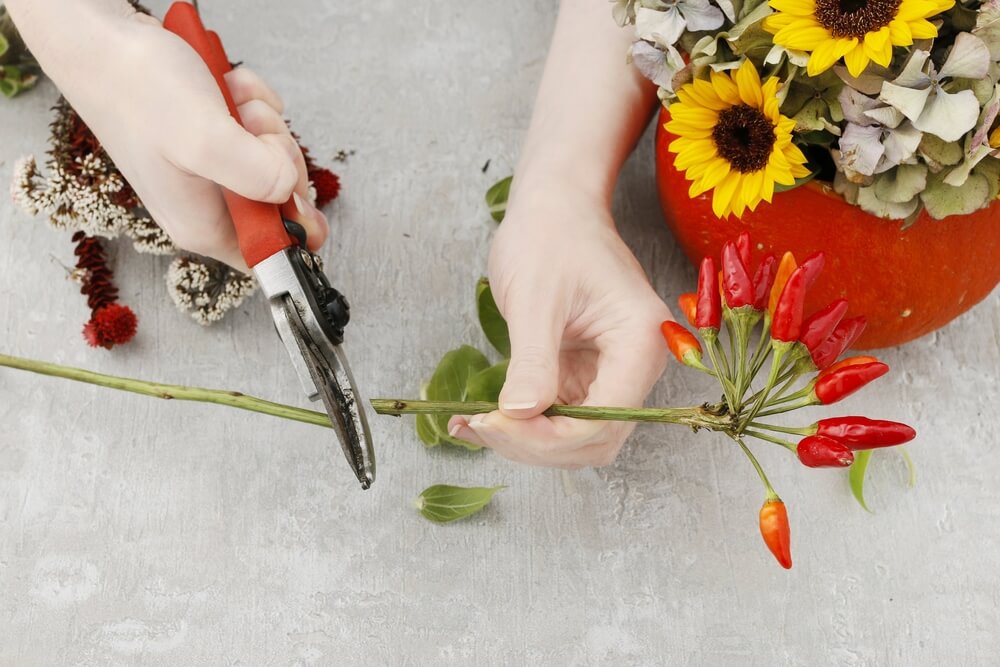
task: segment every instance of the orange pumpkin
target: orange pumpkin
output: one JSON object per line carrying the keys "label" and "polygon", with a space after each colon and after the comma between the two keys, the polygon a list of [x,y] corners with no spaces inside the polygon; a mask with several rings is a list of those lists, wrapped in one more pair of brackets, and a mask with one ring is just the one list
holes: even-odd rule
{"label": "orange pumpkin", "polygon": [[712,211],[710,191],[692,199],[688,195],[689,181],[673,165],[675,155],[666,150],[673,137],[662,126],[669,119],[662,109],[656,137],[657,186],[666,221],[691,262],[698,263],[705,255],[718,256],[724,243],[745,228],[751,232],[756,262],[766,253],[791,250],[799,260],[820,249],[826,253],[826,269],[811,293],[806,312],[816,310],[837,298],[847,298],[851,304],[848,316],[865,315],[869,325],[855,347],[867,349],[898,345],[938,329],[984,299],[1000,281],[1000,201],[972,214],[936,220],[923,213],[913,226],[902,231],[900,221],[879,219],[844,201],[827,183],[813,182],[775,195],[772,204],[764,202],[738,220],[719,220]]}

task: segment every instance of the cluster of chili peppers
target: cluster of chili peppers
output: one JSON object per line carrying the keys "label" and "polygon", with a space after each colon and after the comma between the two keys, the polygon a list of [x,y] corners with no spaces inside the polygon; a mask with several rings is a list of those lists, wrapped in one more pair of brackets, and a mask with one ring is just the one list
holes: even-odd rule
{"label": "cluster of chili peppers", "polygon": [[[798,264],[791,253],[765,256],[752,271],[750,235],[745,232],[723,247],[720,271],[712,257],[704,258],[700,267],[697,292],[683,294],[678,302],[689,323],[697,330],[705,346],[688,329],[674,321],[663,322],[661,330],[672,353],[682,363],[718,378],[725,398],[712,409],[731,418],[731,426],[727,433],[749,458],[765,486],[766,496],[759,515],[760,531],[768,548],[784,568],[791,568],[790,533],[787,511],[743,437],[751,437],[777,444],[797,454],[799,461],[809,467],[844,467],[852,465],[855,451],[900,445],[913,439],[916,431],[906,424],[857,416],[826,418],[804,427],[789,427],[767,423],[767,417],[809,406],[834,404],[887,373],[890,367],[871,356],[853,356],[837,361],[861,335],[866,323],[863,317],[845,318],[849,303],[841,298],[807,317],[804,312],[807,292],[816,281],[824,265],[823,253],[816,253]],[[755,392],[752,385],[770,357],[771,363],[764,386]],[[721,345],[719,335],[724,323],[729,335],[729,346]],[[751,349],[751,338],[759,324],[761,328],[755,349]],[[795,389],[802,376],[812,376],[803,387]],[[797,443],[789,441],[786,436],[802,437]],[[706,350],[711,367],[703,361]]]}

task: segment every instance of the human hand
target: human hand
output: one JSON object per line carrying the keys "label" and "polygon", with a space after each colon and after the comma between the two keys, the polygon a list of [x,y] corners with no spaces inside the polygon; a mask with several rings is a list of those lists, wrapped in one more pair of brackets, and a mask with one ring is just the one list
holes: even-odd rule
{"label": "human hand", "polygon": [[495,450],[510,459],[525,463],[566,468],[609,465],[634,427],[633,423],[586,421],[562,417],[540,416],[552,403],[633,407],[640,407],[665,367],[667,349],[658,330],[662,321],[671,318],[669,310],[652,289],[640,265],[615,230],[607,205],[572,192],[550,189],[516,194],[490,249],[489,274],[494,297],[509,326],[512,356],[498,411],[470,418],[455,416],[448,422],[451,435]]}
{"label": "human hand", "polygon": [[[183,40],[162,28],[158,20],[135,12],[125,2],[90,0],[70,9],[47,12],[47,3],[12,3],[11,12],[41,64],[100,141],[150,213],[179,247],[220,260],[238,269],[247,271],[222,194],[222,186],[247,198],[282,205],[282,215],[305,226],[311,250],[321,246],[329,231],[324,215],[309,203],[306,167],[302,154],[282,117],[283,102],[258,76],[243,66],[225,76],[246,129],[231,117],[214,80],[199,57]],[[83,23],[75,28],[91,37],[82,43],[58,43],[59,24],[68,21]]]}

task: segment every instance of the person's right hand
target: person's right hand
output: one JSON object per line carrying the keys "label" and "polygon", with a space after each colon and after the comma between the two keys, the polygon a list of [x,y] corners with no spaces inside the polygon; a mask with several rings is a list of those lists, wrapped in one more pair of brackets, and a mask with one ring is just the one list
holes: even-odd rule
{"label": "person's right hand", "polygon": [[55,36],[61,32],[51,22],[72,19],[55,13],[42,17],[46,3],[31,0],[38,5],[13,2],[10,10],[19,27],[23,19],[26,40],[45,70],[100,141],[155,220],[180,248],[216,258],[246,272],[220,186],[254,200],[284,205],[282,213],[306,227],[310,247],[315,250],[329,234],[325,216],[310,204],[304,158],[281,115],[283,101],[249,69],[240,66],[226,77],[246,130],[231,117],[213,78],[194,50],[177,36],[163,29],[157,19],[136,13],[124,2],[78,2],[73,20],[85,22],[73,29],[90,37],[81,46],[61,48],[37,29],[36,22]]}
{"label": "person's right hand", "polygon": [[531,464],[570,468],[610,465],[635,424],[540,416],[552,403],[639,407],[663,371],[668,351],[660,333],[660,323],[672,315],[653,290],[638,262],[617,233],[606,205],[575,192],[542,187],[517,193],[494,240],[489,263],[490,282],[497,304],[509,324],[512,356],[498,411],[472,417],[452,417],[448,427],[453,436],[494,449],[512,460]]}

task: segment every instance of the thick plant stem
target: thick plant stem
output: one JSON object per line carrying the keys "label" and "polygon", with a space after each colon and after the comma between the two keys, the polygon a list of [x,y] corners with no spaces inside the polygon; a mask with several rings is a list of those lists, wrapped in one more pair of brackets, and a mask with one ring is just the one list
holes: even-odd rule
{"label": "thick plant stem", "polygon": [[[104,374],[87,370],[0,354],[0,365],[43,375],[76,381],[157,398],[210,403],[250,411],[324,427],[331,427],[328,416],[324,413],[273,402],[234,391],[158,383]],[[582,419],[618,421],[645,421],[678,424],[717,431],[727,431],[733,427],[730,418],[703,407],[673,408],[632,408],[554,405],[545,414],[552,416],[564,416]],[[489,412],[497,409],[497,403],[479,402],[440,402],[391,399],[371,400],[372,407],[381,414],[472,414]]]}
{"label": "thick plant stem", "polygon": [[[733,425],[730,418],[714,414],[704,407],[670,408],[633,408],[567,405],[555,404],[543,413],[547,416],[561,416],[589,420],[624,421],[671,423],[719,431],[729,431]],[[487,413],[499,409],[496,402],[464,402],[397,399],[372,399],[370,404],[378,414],[388,415],[419,414],[467,415]]]}
{"label": "thick plant stem", "polygon": [[49,376],[62,378],[158,398],[218,404],[329,428],[331,424],[327,414],[273,402],[233,391],[157,383],[99,373],[87,370],[0,354],[0,365]]}

